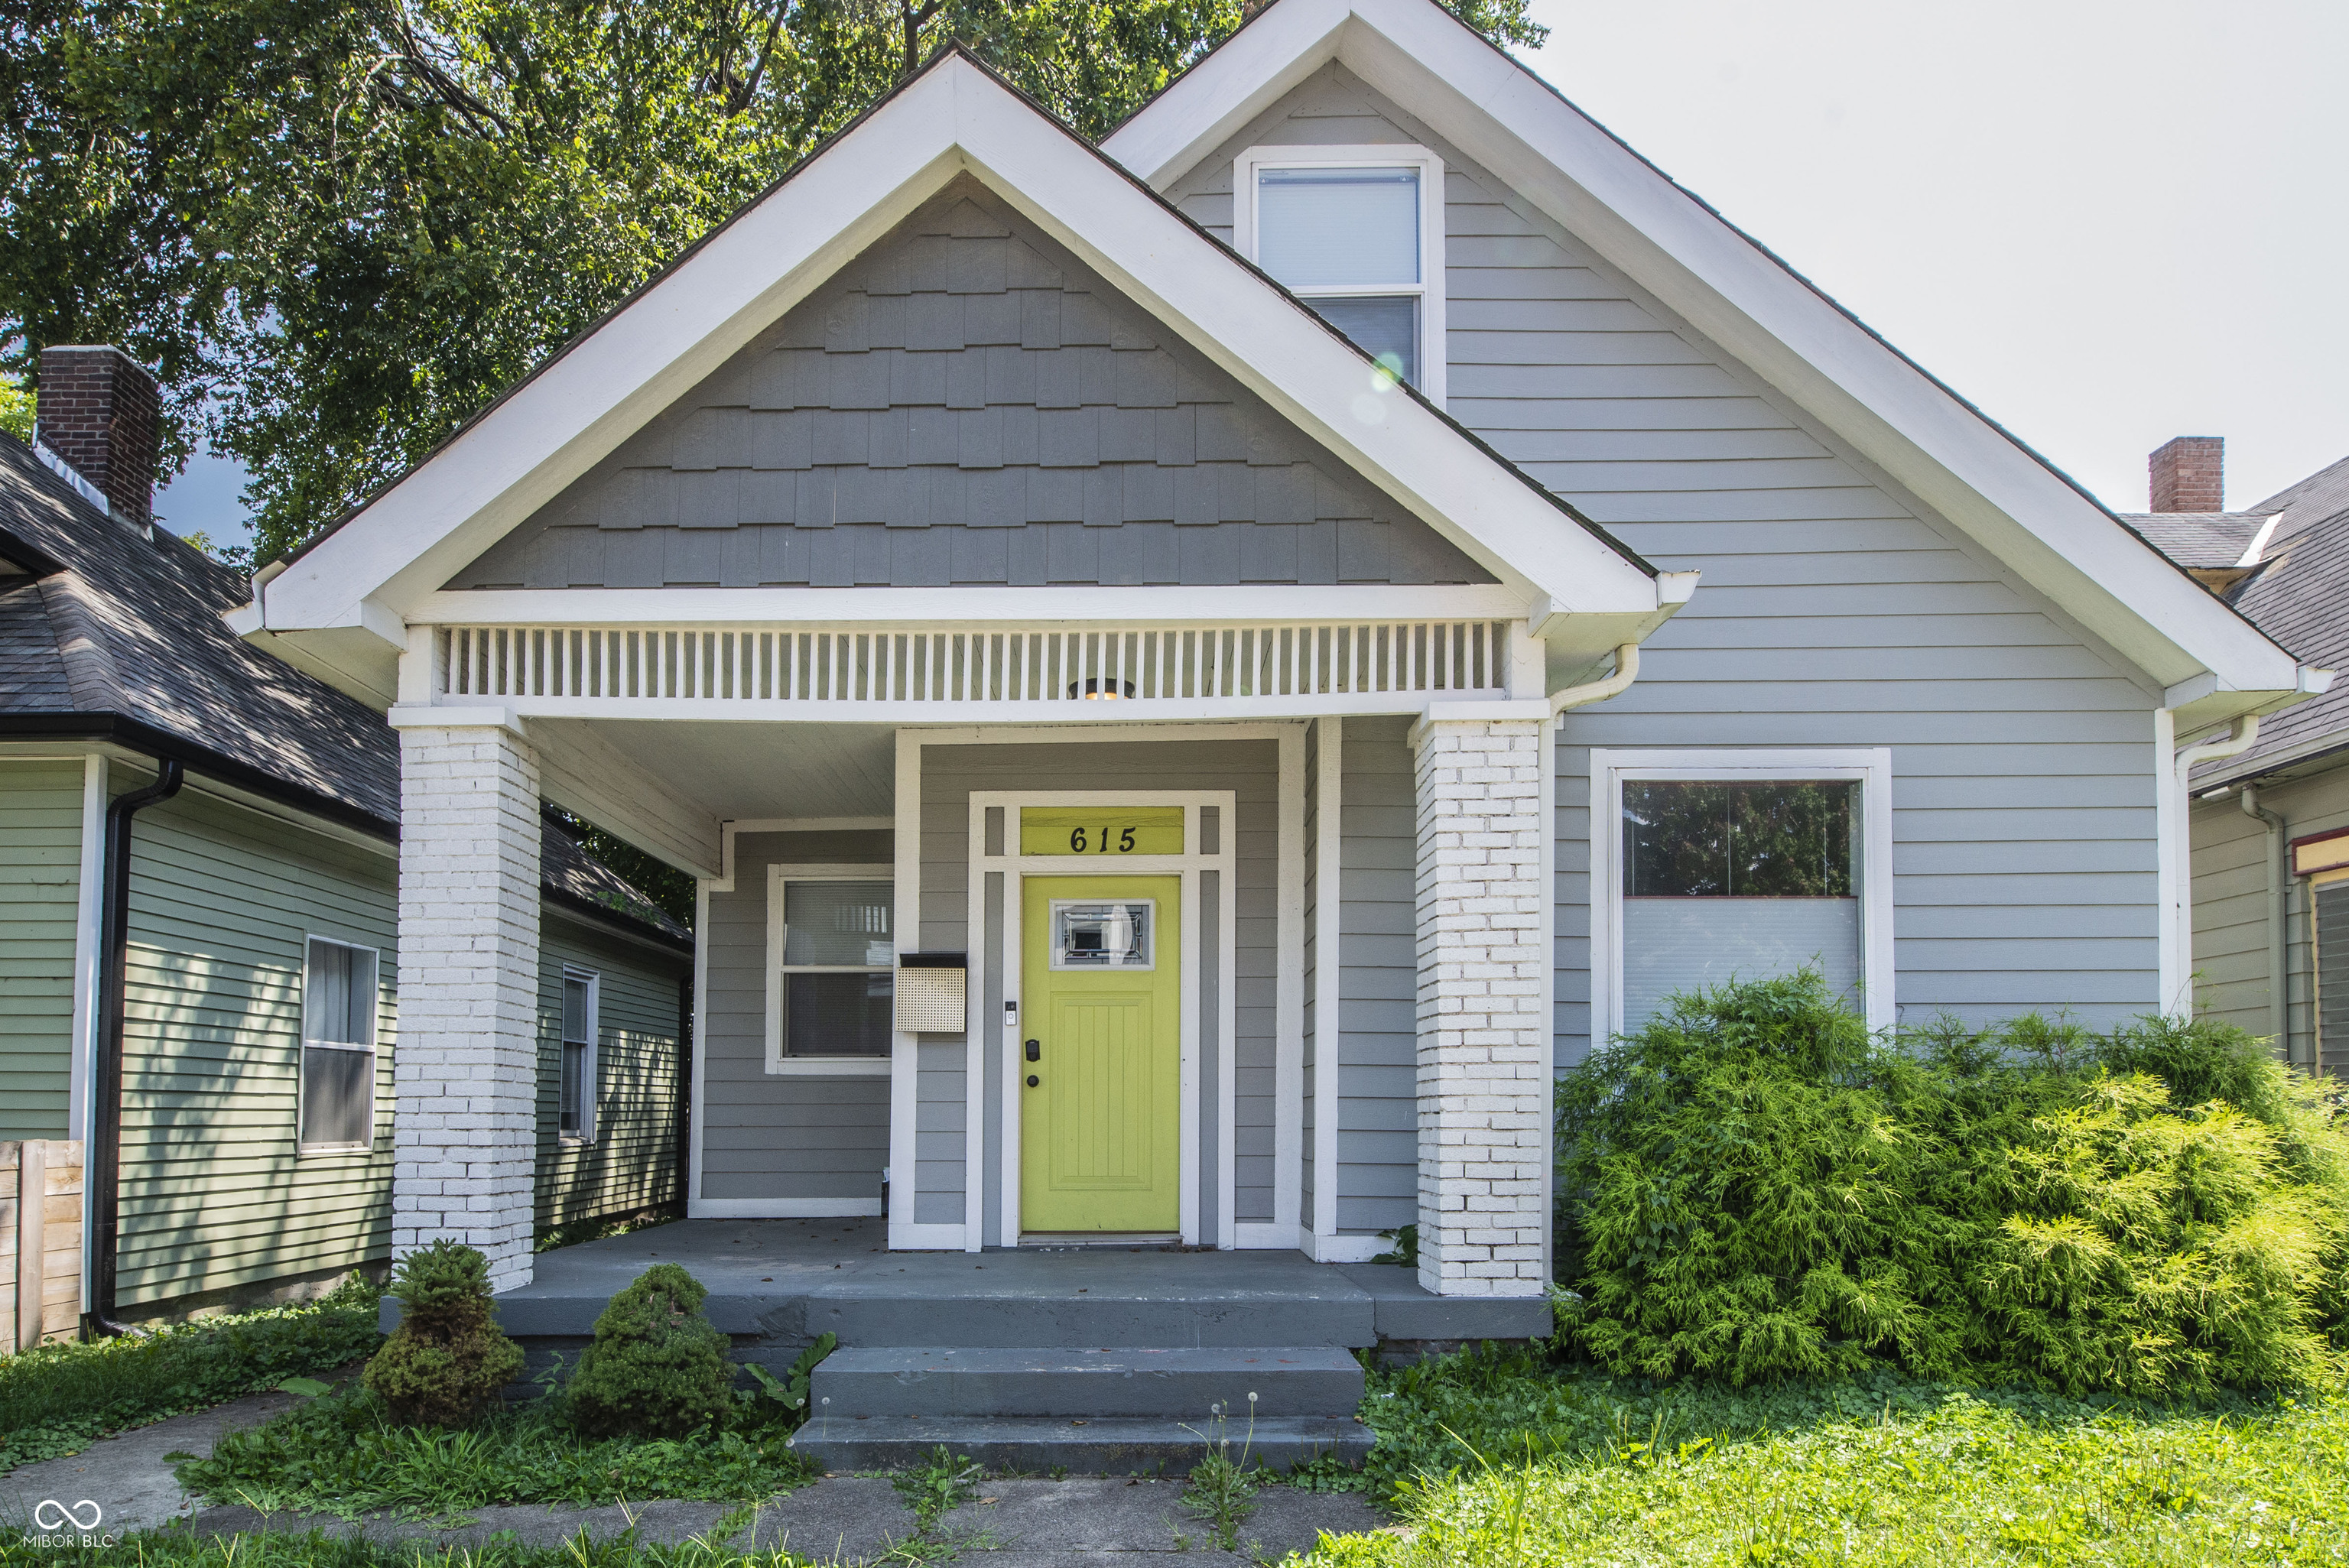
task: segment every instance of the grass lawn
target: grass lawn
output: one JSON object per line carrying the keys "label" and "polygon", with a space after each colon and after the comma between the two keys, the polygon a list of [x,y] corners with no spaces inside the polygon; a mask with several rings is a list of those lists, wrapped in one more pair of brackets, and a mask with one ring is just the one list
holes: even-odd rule
{"label": "grass lawn", "polygon": [[2158,1565],[2349,1563],[2349,1402],[2339,1396],[2174,1408],[2104,1407],[2024,1394],[1961,1390],[1896,1379],[1742,1393],[1686,1387],[1652,1390],[1609,1377],[1538,1370],[1526,1357],[1405,1373],[1374,1388],[1366,1416],[1381,1432],[1370,1479],[1403,1521],[1398,1531],[1330,1542],[1309,1560],[1313,1568],[1512,1568],[1517,1564],[1912,1564],[1986,1563]]}
{"label": "grass lawn", "polygon": [[50,1345],[0,1358],[0,1474],[25,1463],[78,1453],[99,1437],[276,1387],[288,1378],[341,1367],[371,1354],[378,1345],[378,1294],[362,1280],[316,1304],[213,1317],[140,1335],[91,1342]]}

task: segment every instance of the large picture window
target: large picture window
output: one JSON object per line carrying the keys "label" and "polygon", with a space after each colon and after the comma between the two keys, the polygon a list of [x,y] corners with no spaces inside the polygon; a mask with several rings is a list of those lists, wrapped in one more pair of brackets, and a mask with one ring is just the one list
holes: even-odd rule
{"label": "large picture window", "polygon": [[1423,148],[1371,146],[1257,148],[1242,154],[1236,166],[1235,241],[1238,248],[1394,376],[1440,401],[1443,396],[1443,165]]}
{"label": "large picture window", "polygon": [[1830,986],[1874,1025],[1890,1022],[1889,761],[1883,752],[1613,752],[1593,751],[1594,821],[1593,870],[1606,881],[1594,888],[1595,1035],[1634,1033],[1668,1006],[1669,997],[1742,979],[1771,978],[1816,965]]}
{"label": "large picture window", "polygon": [[378,953],[373,949],[313,937],[306,943],[303,995],[303,1032],[297,1099],[297,1145],[303,1152],[367,1151],[374,1140],[378,985]]}
{"label": "large picture window", "polygon": [[597,1057],[599,985],[595,974],[567,969],[564,975],[558,1134],[566,1140],[587,1142],[595,1139],[599,1082]]}
{"label": "large picture window", "polygon": [[856,874],[850,869],[772,867],[770,898],[770,1069],[785,1071],[830,1064],[854,1071],[885,1067],[894,1044],[895,885],[885,875]]}

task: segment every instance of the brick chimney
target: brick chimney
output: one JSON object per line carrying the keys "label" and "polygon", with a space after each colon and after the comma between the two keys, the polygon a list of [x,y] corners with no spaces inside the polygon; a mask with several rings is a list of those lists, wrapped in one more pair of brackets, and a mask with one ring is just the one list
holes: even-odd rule
{"label": "brick chimney", "polygon": [[121,349],[109,346],[49,346],[41,351],[36,410],[37,440],[105,496],[115,512],[144,524],[150,519],[160,430],[160,392],[156,378]]}
{"label": "brick chimney", "polygon": [[2150,511],[2157,513],[2214,513],[2223,511],[2223,438],[2211,437],[2178,437],[2170,440],[2149,455]]}

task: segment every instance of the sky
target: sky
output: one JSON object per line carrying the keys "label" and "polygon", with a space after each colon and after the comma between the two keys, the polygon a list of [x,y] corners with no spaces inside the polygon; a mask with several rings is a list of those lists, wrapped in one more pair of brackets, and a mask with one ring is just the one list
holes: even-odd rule
{"label": "sky", "polygon": [[[1533,0],[1550,39],[1526,57],[1567,97],[2118,511],[2146,507],[2146,453],[2180,433],[2227,438],[2227,505],[2247,506],[2349,452],[2349,97],[2333,79],[2349,56],[2349,3],[2323,0]],[[170,527],[233,543],[245,536],[237,465],[205,453],[158,499]]]}

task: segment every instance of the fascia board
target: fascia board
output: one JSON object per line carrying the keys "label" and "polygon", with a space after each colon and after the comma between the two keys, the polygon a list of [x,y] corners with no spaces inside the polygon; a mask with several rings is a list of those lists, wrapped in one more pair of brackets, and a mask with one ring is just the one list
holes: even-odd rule
{"label": "fascia board", "polygon": [[1220,49],[1113,136],[1104,149],[1155,187],[1167,185],[1269,101],[1248,77],[1296,79],[1334,58],[1420,118],[1732,355],[1784,392],[2164,686],[2208,670],[2236,690],[2285,690],[2296,686],[2295,661],[2000,431],[1534,77],[1426,0],[1281,0],[1237,37],[1279,18],[1249,49]]}
{"label": "fascia board", "polygon": [[986,589],[920,587],[695,589],[547,589],[441,591],[419,601],[417,621],[429,624],[613,626],[698,624],[910,625],[924,628],[1108,624],[1288,624],[1317,620],[1366,622],[1464,619],[1516,620],[1532,608],[1522,591],[1498,583],[1421,585],[1012,586]]}
{"label": "fascia board", "polygon": [[444,581],[885,232],[957,171],[966,168],[1278,410],[1528,598],[1545,594],[1571,611],[1648,611],[1658,604],[1654,578],[1583,529],[1512,470],[1405,394],[1382,396],[1383,420],[1366,428],[1352,412],[1373,378],[1364,360],[1317,320],[966,58],[944,59],[594,333],[267,585],[266,622],[278,629],[346,617],[355,598],[371,597],[410,620]]}

